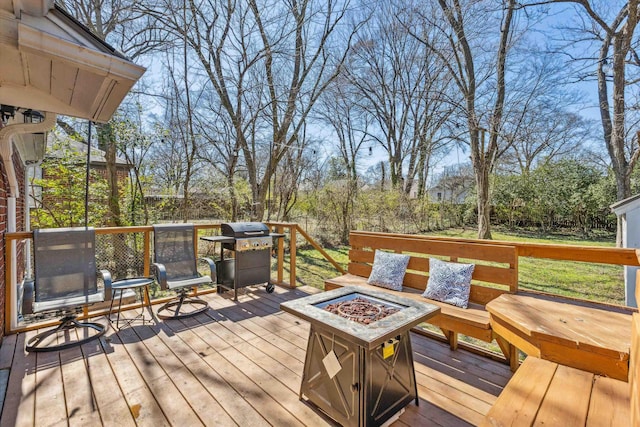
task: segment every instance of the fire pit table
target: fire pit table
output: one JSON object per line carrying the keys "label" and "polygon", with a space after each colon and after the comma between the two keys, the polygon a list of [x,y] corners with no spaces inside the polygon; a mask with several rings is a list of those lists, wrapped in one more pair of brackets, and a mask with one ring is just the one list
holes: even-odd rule
{"label": "fire pit table", "polygon": [[409,330],[441,311],[437,306],[384,292],[352,287],[344,287],[337,289],[282,303],[281,309],[309,322],[311,325],[299,399],[308,401],[342,426],[377,426],[383,424],[413,400],[418,404],[417,389]]}

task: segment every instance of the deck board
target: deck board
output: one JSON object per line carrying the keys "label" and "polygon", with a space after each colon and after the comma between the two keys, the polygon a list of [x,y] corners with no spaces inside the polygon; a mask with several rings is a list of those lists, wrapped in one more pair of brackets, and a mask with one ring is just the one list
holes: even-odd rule
{"label": "deck board", "polygon": [[95,409],[97,405],[95,399],[90,380],[86,370],[85,361],[80,347],[76,347],[64,350],[59,353],[66,406],[66,410],[63,419],[69,414],[68,419],[70,426],[76,426],[99,425],[101,421],[100,415]]}
{"label": "deck board", "polygon": [[[29,354],[24,351],[25,340],[35,332],[6,337],[0,349],[0,364],[11,369],[0,426],[90,425],[121,426],[184,426],[211,425],[266,426],[270,425],[329,426],[334,424],[298,398],[309,330],[309,324],[279,309],[280,302],[305,296],[305,291],[279,288],[271,295],[257,288],[240,294],[238,303],[232,300],[230,293],[205,295],[211,309],[193,318],[134,324],[119,331],[111,327],[101,339],[76,348],[45,354]],[[475,425],[483,417],[511,376],[508,366],[462,350],[450,351],[449,345],[412,333],[420,405],[409,404],[395,426],[429,425],[447,427]],[[122,312],[125,319],[135,317],[137,311]]]}
{"label": "deck board", "polygon": [[113,372],[105,353],[102,349],[101,342],[97,341],[93,341],[82,345],[81,347],[85,359],[88,376],[97,405],[101,420],[104,425],[116,425],[126,427],[136,425],[129,407],[123,395],[119,384],[116,377]]}
{"label": "deck board", "polygon": [[42,353],[37,354],[36,358],[38,366],[45,367],[37,370],[36,377],[37,386],[35,396],[35,425],[56,425],[64,423],[67,416],[66,406],[64,405],[65,397],[64,385],[62,379],[62,371],[60,363],[60,353],[56,352]]}
{"label": "deck board", "polygon": [[210,355],[215,353],[212,347],[195,332],[197,325],[197,321],[192,328],[187,329],[180,333],[180,337],[188,347],[184,348],[185,353],[191,352],[191,355],[183,357],[186,364],[187,362],[194,373],[198,375],[203,384],[210,390],[215,391],[215,395],[223,408],[235,421],[239,425],[265,426],[269,424],[266,421],[233,387],[220,371],[220,367],[210,363]]}
{"label": "deck board", "polygon": [[169,423],[162,410],[142,376],[133,360],[132,360],[118,334],[111,333],[111,351],[107,353],[107,358],[120,386],[128,405],[131,409],[132,415],[139,425],[165,426]]}
{"label": "deck board", "polygon": [[15,352],[4,403],[2,417],[0,417],[0,426],[5,427],[17,426],[34,426],[36,377],[35,375],[36,355],[27,353],[24,349],[26,340],[31,334],[19,334],[16,339]]}

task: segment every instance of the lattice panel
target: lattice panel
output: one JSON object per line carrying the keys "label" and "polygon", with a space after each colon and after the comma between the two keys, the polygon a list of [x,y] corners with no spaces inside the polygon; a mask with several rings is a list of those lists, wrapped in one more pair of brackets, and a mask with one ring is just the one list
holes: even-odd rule
{"label": "lattice panel", "polygon": [[96,235],[96,265],[98,269],[105,269],[110,271],[114,281],[130,277],[144,276],[144,233],[136,233]]}

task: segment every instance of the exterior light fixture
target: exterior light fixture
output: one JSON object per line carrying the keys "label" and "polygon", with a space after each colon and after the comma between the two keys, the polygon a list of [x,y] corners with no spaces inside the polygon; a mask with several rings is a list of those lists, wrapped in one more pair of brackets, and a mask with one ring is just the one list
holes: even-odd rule
{"label": "exterior light fixture", "polygon": [[38,111],[30,109],[26,109],[22,114],[24,119],[24,123],[41,123],[44,119],[44,115]]}
{"label": "exterior light fixture", "polygon": [[4,122],[6,123],[9,119],[14,117],[16,108],[12,106],[2,104],[1,106],[0,104],[0,119]]}

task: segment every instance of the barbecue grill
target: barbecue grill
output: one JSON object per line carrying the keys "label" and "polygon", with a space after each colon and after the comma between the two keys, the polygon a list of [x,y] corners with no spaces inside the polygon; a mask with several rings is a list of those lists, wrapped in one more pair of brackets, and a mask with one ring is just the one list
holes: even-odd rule
{"label": "barbecue grill", "polygon": [[[258,222],[238,222],[234,223],[221,223],[221,236],[208,237],[202,238],[208,241],[221,243],[221,249],[220,260],[216,262],[217,281],[218,291],[234,290],[234,300],[237,300],[238,288],[261,284],[265,284],[268,293],[273,293],[274,285],[270,283],[271,265],[271,250],[274,238],[283,237],[283,234],[271,234],[269,228],[266,224]],[[225,259],[223,250],[234,251],[234,257]]]}

